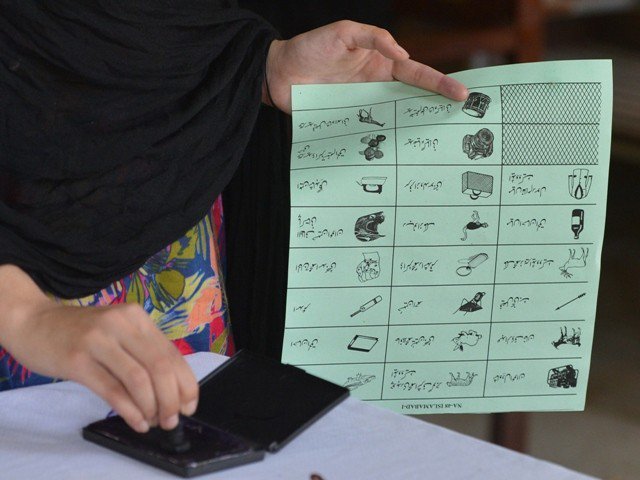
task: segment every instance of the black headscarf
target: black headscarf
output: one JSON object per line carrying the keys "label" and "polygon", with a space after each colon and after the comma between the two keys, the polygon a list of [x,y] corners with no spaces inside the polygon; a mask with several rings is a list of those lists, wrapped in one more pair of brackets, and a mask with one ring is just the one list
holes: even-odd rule
{"label": "black headscarf", "polygon": [[140,267],[152,255],[176,239],[203,218],[217,196],[233,176],[251,134],[259,108],[266,52],[276,32],[258,17],[222,1],[202,0],[71,1],[0,0],[0,264],[13,263],[28,272],[41,288],[68,299],[93,293]]}

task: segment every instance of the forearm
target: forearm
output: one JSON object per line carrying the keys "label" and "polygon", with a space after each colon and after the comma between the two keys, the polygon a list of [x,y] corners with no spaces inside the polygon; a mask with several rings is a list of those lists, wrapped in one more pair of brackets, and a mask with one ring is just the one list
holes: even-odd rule
{"label": "forearm", "polygon": [[0,265],[0,346],[10,342],[11,333],[21,321],[27,315],[34,310],[53,302],[37,285],[26,272],[14,265],[10,264]]}

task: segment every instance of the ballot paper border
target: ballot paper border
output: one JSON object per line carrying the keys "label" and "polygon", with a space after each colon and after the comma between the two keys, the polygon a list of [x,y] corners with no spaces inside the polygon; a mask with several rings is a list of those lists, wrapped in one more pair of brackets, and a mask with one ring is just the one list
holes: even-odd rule
{"label": "ballot paper border", "polygon": [[[394,282],[393,275],[395,257],[397,221],[394,221],[394,227],[390,285],[375,285],[379,288],[389,288],[390,292],[385,351],[380,400],[371,399],[366,401],[382,401],[386,403],[396,402],[400,403],[415,400],[419,400],[426,403],[436,400],[462,400],[480,398],[490,398],[568,396],[585,395],[587,378],[581,377],[585,385],[581,392],[509,395],[486,395],[487,375],[490,361],[536,360],[532,358],[502,359],[488,358],[491,347],[491,334],[493,323],[521,323],[493,321],[496,285],[518,285],[553,284],[551,285],[589,284],[591,281],[533,282],[496,282],[498,257],[497,252],[500,246],[516,245],[520,246],[535,245],[591,245],[596,247],[596,254],[601,253],[601,241],[573,243],[534,243],[526,244],[522,243],[501,245],[499,242],[501,213],[502,207],[515,206],[525,206],[529,207],[538,205],[551,206],[575,206],[575,203],[557,204],[502,204],[503,171],[505,166],[504,159],[504,149],[502,149],[500,167],[500,198],[498,204],[482,204],[486,207],[498,207],[498,232],[495,244],[486,244],[485,246],[495,246],[496,257],[494,261],[494,275],[492,301],[490,318],[489,325],[489,336],[485,358],[481,360],[438,360],[391,362],[387,361],[387,353],[389,342],[389,334],[392,324],[390,319],[391,315]],[[483,395],[478,397],[473,396],[457,397],[421,397],[413,399],[407,398],[384,398],[386,365],[397,363],[453,363],[457,361],[462,362],[486,362],[483,390]],[[468,125],[469,123],[458,123],[450,122],[398,127],[397,123],[398,111],[397,102],[417,98],[424,98],[438,96],[434,94],[402,97],[391,100],[358,105],[336,106],[320,108],[297,109],[293,111],[307,111],[332,110],[373,106],[394,103],[394,128],[384,130],[392,130],[397,133],[398,129],[424,126],[447,125]],[[396,214],[398,209],[398,170],[400,166],[416,166],[416,164],[406,164],[399,162],[397,153],[398,147],[397,135],[394,135],[396,184],[395,193],[395,205],[386,206],[387,209],[393,207]],[[510,163],[506,165],[510,167],[561,166],[580,166],[597,165],[597,163],[575,163],[531,164]],[[511,85],[523,86],[523,83],[474,86],[473,89],[494,88],[500,88],[501,106],[503,105],[503,87]],[[357,165],[323,165],[307,167],[293,167],[291,171],[310,169],[337,168],[349,166],[361,166]],[[355,135],[354,133],[330,136],[320,138],[295,141],[293,145],[327,139]],[[552,125],[594,125],[599,126],[600,122],[596,123],[590,122],[546,122]],[[561,320],[527,320],[526,323],[547,322],[562,322],[579,321],[586,322],[588,319],[573,320],[563,319]],[[292,205],[292,208],[300,207],[315,208],[334,208],[349,207],[349,205],[327,206]],[[344,288],[362,288],[359,286],[347,286],[343,287],[288,287],[289,289]],[[298,364],[300,366],[332,365],[351,364],[354,362],[326,363]],[[499,123],[482,122],[483,125],[500,125],[503,133],[505,125],[503,108],[501,108],[501,117],[503,121]],[[558,361],[569,361],[589,356],[587,352],[578,357],[557,357]],[[603,82],[556,82],[563,84],[598,84],[601,90]],[[465,285],[460,283],[450,284],[422,285],[426,287],[456,286]],[[285,327],[286,329],[317,328],[340,328],[340,326],[312,327]],[[602,95],[600,90],[598,117],[602,118]],[[533,126],[537,123],[525,122],[507,122],[511,125],[525,124]],[[442,208],[468,205],[449,205],[433,205],[433,207]],[[579,205],[596,206],[600,204],[584,202]],[[323,248],[356,248],[350,246],[322,247]],[[380,362],[361,362],[357,364],[380,364]],[[444,164],[430,164],[427,166],[452,166]],[[481,166],[484,164],[474,162],[467,165]],[[555,360],[550,357],[544,357],[539,360]],[[537,82],[536,84],[543,85],[551,82]],[[412,205],[401,205],[402,208],[410,208]],[[314,248],[301,246],[293,249]],[[430,245],[428,247],[445,246],[449,245]],[[412,284],[411,287],[420,287],[421,285]],[[344,325],[345,328],[353,328],[353,326]],[[385,208],[377,204],[375,208]],[[427,325],[436,325],[441,323],[430,323]],[[459,166],[466,165],[462,163],[455,163]],[[415,205],[415,207],[423,207],[426,205]],[[599,255],[595,261],[599,263]],[[606,131],[603,135],[606,141]],[[401,247],[411,247],[406,244]],[[403,325],[394,323],[393,326]],[[407,325],[418,326],[412,323]],[[473,246],[483,246],[479,244]],[[442,324],[452,324],[448,322]],[[427,245],[418,245],[422,247]]]}

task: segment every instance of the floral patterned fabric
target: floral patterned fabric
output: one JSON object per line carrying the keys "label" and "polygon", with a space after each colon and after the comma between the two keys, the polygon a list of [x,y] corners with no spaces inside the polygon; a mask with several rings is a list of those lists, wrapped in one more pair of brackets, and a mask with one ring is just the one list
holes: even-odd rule
{"label": "floral patterned fabric", "polygon": [[[225,253],[222,202],[219,196],[208,215],[182,237],[153,256],[137,271],[114,283],[97,293],[86,297],[71,300],[52,297],[62,304],[81,306],[111,305],[127,302],[136,302],[144,307],[158,327],[176,346],[182,354],[207,351],[228,355],[234,354],[234,346],[230,330],[228,312],[223,284],[224,258]],[[54,379],[31,372],[15,361],[7,351],[0,347],[0,390],[52,382]]]}

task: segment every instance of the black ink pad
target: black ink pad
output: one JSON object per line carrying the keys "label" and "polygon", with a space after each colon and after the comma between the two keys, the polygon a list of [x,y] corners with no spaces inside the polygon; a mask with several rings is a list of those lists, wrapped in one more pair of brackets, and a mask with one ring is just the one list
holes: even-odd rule
{"label": "black ink pad", "polygon": [[182,417],[185,438],[189,441],[189,449],[183,453],[169,452],[154,435],[137,433],[130,428],[121,417],[115,416],[91,424],[83,429],[83,438],[133,458],[184,477],[191,477],[261,460],[264,456],[264,451],[255,449],[253,445],[237,436],[187,417]]}
{"label": "black ink pad", "polygon": [[282,364],[274,360],[245,351],[241,351],[200,381],[200,396],[198,409],[192,417],[181,417],[181,430],[177,432],[152,432],[143,435],[133,431],[118,415],[87,425],[82,432],[85,439],[181,476],[190,477],[261,460],[267,451],[274,452],[278,450],[349,395],[349,390],[311,375],[296,367]]}

